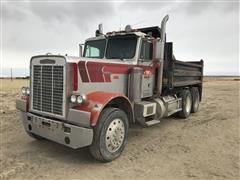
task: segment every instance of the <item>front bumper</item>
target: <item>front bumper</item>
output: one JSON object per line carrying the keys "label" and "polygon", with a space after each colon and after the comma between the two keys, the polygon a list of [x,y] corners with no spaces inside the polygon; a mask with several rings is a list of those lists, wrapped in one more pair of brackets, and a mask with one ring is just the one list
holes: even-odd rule
{"label": "front bumper", "polygon": [[91,145],[93,137],[93,130],[90,126],[90,114],[87,112],[79,111],[72,109],[69,110],[69,115],[65,121],[56,120],[53,118],[39,116],[35,114],[28,112],[27,103],[25,99],[17,99],[16,104],[16,108],[21,111],[22,119],[24,127],[26,131],[40,136],[53,141],[67,146],[75,149]]}
{"label": "front bumper", "polygon": [[93,137],[93,129],[85,128],[55,120],[43,117],[38,116],[31,113],[21,112],[22,116],[23,123],[25,130],[29,132],[40,136],[58,143],[65,145],[74,149],[75,149],[91,145]]}

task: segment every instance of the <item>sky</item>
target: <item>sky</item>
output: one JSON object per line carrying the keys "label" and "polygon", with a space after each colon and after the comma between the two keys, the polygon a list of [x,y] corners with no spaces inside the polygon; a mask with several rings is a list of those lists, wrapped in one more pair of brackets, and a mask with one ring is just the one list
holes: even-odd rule
{"label": "sky", "polygon": [[239,54],[239,1],[215,1],[211,0],[191,1],[151,1],[112,1],[108,0],[102,1],[47,1],[42,0],[30,1],[26,0],[22,1],[1,0],[1,67],[1,71],[0,76],[9,76],[11,67],[13,70],[13,76],[24,76],[29,74],[29,63],[31,56],[45,54],[47,53],[77,56],[79,55],[78,44],[84,43],[85,39],[94,36],[99,23],[102,23],[104,32],[124,29],[126,25],[130,24],[133,28],[137,28],[151,26],[159,26],[163,17],[168,13],[169,19],[167,23],[167,41],[173,42],[173,49],[176,59],[186,61],[191,61],[203,59],[205,64],[204,71],[204,75],[240,75]]}

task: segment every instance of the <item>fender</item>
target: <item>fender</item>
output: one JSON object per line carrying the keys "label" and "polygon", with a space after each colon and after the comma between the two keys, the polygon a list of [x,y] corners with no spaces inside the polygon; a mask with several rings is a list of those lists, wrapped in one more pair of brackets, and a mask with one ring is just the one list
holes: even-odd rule
{"label": "fender", "polygon": [[16,100],[16,109],[17,109],[24,112],[29,112],[29,96],[22,96]]}
{"label": "fender", "polygon": [[91,126],[95,126],[96,125],[102,110],[107,106],[111,104],[115,104],[117,101],[122,100],[126,103],[128,107],[127,111],[128,111],[127,115],[130,120],[133,120],[133,111],[131,103],[127,97],[120,93],[107,92],[99,91],[95,91],[97,92],[93,92],[87,95],[87,102],[81,105],[76,106],[72,107],[75,109],[86,111],[91,113],[90,122],[91,120]]}

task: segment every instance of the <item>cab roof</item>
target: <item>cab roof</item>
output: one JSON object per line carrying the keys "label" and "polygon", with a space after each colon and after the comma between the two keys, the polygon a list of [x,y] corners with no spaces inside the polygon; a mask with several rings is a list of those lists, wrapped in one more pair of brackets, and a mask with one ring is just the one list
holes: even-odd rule
{"label": "cab roof", "polygon": [[142,37],[148,35],[146,34],[150,34],[152,37],[156,38],[160,38],[161,36],[161,28],[157,26],[153,26],[151,27],[146,27],[142,28],[134,29],[133,30],[129,32],[123,31],[116,31],[108,32],[105,34],[93,37],[87,39],[86,41],[93,40],[105,39],[106,37],[118,35],[122,35],[135,34],[137,36],[138,36]]}

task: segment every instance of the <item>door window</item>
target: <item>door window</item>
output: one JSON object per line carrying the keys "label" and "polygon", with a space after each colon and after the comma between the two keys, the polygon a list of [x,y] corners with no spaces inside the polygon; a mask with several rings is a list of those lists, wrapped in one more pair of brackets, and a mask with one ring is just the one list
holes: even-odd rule
{"label": "door window", "polygon": [[153,48],[153,46],[151,42],[146,40],[143,40],[142,43],[140,57],[140,59],[146,60],[150,60],[148,61],[152,60]]}
{"label": "door window", "polygon": [[86,42],[84,52],[84,57],[93,58],[102,58],[104,57],[104,53],[106,44],[106,40],[104,39],[102,40],[94,40]]}

